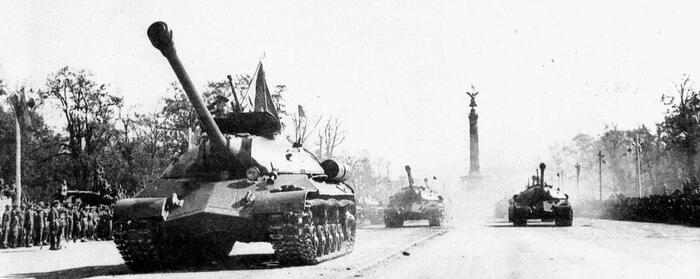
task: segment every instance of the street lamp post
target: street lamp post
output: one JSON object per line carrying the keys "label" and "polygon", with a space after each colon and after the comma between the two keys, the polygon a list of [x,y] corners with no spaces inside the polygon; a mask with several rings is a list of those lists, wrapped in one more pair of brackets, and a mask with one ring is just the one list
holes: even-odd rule
{"label": "street lamp post", "polygon": [[634,139],[634,143],[636,159],[636,165],[638,188],[638,197],[640,198],[642,197],[641,168],[641,162],[640,157],[641,147],[640,142],[639,135],[637,134]]}
{"label": "street lamp post", "polygon": [[599,199],[602,203],[602,165],[604,162],[603,157],[606,157],[601,153],[603,152],[599,150],[597,157],[598,157],[599,165]]}
{"label": "street lamp post", "polygon": [[580,196],[579,184],[579,180],[580,176],[581,166],[579,162],[577,162],[575,166],[576,172],[576,182],[577,196]]}

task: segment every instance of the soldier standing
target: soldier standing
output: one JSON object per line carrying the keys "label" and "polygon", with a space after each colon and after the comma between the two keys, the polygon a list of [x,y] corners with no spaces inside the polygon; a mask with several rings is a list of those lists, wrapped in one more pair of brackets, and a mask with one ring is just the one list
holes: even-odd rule
{"label": "soldier standing", "polygon": [[80,216],[82,231],[81,238],[81,242],[87,242],[87,238],[89,237],[88,224],[88,217],[87,206],[84,206],[80,212]]}
{"label": "soldier standing", "polygon": [[6,205],[5,210],[2,216],[2,243],[0,247],[1,248],[8,248],[8,239],[9,235],[12,216],[11,215],[11,209],[10,205]]}
{"label": "soldier standing", "polygon": [[17,243],[18,243],[17,247],[24,247],[24,238],[25,234],[24,230],[25,220],[25,204],[21,204],[19,208],[20,208],[18,212],[19,216],[19,221],[18,225],[19,227],[17,237]]}
{"label": "soldier standing", "polygon": [[43,209],[44,205],[43,202],[39,202],[38,205],[34,205],[34,244],[38,246],[42,245],[43,237],[43,233],[45,225],[46,225],[44,221],[45,217],[45,214]]}
{"label": "soldier standing", "polygon": [[11,212],[11,221],[9,233],[9,237],[8,241],[9,243],[9,247],[13,248],[17,247],[19,243],[19,239],[18,238],[20,225],[19,210],[16,204],[12,206],[13,208]]}
{"label": "soldier standing", "polygon": [[48,241],[50,236],[50,224],[48,221],[48,217],[49,209],[45,206],[50,206],[50,204],[46,205],[42,205],[41,211],[42,209],[43,213],[43,218],[42,222],[44,223],[44,228],[43,232],[42,245],[49,245]]}
{"label": "soldier standing", "polygon": [[79,206],[80,208],[80,203],[76,203],[71,213],[73,217],[72,217],[74,225],[73,230],[73,240],[75,243],[79,237],[80,239],[83,235],[80,211]]}
{"label": "soldier standing", "polygon": [[61,233],[62,229],[61,226],[59,210],[58,208],[60,204],[57,199],[52,202],[47,218],[49,223],[49,234],[50,250],[59,250],[61,247],[60,241],[61,239]]}
{"label": "soldier standing", "polygon": [[30,206],[29,204],[25,210],[24,216],[25,214],[24,221],[24,245],[27,247],[32,247],[33,245],[34,220],[34,212],[31,205]]}
{"label": "soldier standing", "polygon": [[95,230],[95,226],[96,224],[94,207],[89,207],[89,210],[87,214],[87,234],[88,240],[95,240],[95,235],[96,231]]}
{"label": "soldier standing", "polygon": [[72,203],[68,202],[67,201],[65,208],[64,207],[65,215],[65,221],[66,219],[65,228],[65,232],[64,236],[67,243],[69,241],[68,240],[72,238],[73,234],[73,228],[74,222],[72,208],[73,208]]}
{"label": "soldier standing", "polygon": [[113,215],[113,211],[111,206],[108,206],[106,209],[107,213],[105,214],[106,222],[105,220],[106,226],[107,236],[107,240],[112,240],[113,238],[113,221],[112,223]]}

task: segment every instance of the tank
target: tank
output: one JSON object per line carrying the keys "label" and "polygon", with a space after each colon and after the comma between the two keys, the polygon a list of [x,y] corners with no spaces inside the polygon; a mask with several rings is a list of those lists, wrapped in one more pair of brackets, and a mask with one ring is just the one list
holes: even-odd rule
{"label": "tank", "polygon": [[540,162],[539,169],[539,176],[533,176],[532,185],[527,185],[525,190],[513,196],[512,200],[509,200],[508,215],[509,222],[516,226],[526,226],[528,219],[539,219],[543,222],[549,222],[554,221],[556,226],[572,226],[573,216],[573,212],[568,195],[560,192],[559,189],[554,190],[552,185],[549,185],[544,181],[546,164]]}
{"label": "tank", "polygon": [[410,166],[406,165],[405,169],[407,173],[409,185],[390,197],[388,206],[384,210],[384,221],[386,227],[402,227],[405,220],[428,220],[430,226],[440,226],[443,220],[444,210],[443,197],[438,194],[427,187],[427,180],[425,187],[419,186],[415,186],[412,176]]}
{"label": "tank", "polygon": [[303,265],[314,264],[351,253],[355,239],[355,190],[344,182],[347,175],[343,166],[332,160],[321,162],[305,149],[290,143],[279,134],[280,121],[271,111],[235,112],[220,118],[213,118],[192,83],[176,53],[171,32],[164,22],[155,22],[148,28],[147,33],[152,45],[163,54],[171,66],[195,110],[206,134],[197,146],[182,154],[165,169],[160,179],[148,185],[132,198],[117,201],[114,214],[115,242],[127,266],[133,270],[146,270],[181,266],[185,264],[208,263],[228,256],[235,242],[270,242],[281,265]]}

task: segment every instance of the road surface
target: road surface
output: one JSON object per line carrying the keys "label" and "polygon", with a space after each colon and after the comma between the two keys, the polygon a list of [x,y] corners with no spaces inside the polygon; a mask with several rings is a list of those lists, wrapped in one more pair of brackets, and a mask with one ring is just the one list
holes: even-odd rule
{"label": "road surface", "polygon": [[112,242],[69,243],[67,248],[58,252],[28,248],[0,251],[0,276],[14,278],[75,278],[116,276],[122,278],[242,278],[246,277],[267,278],[675,278],[700,278],[700,229],[683,226],[575,218],[573,227],[561,228],[548,223],[530,222],[527,227],[514,227],[500,220],[473,221],[436,228],[427,227],[425,223],[413,223],[409,228],[387,229],[380,226],[373,226],[358,231],[358,242],[352,254],[314,266],[294,267],[280,267],[275,264],[270,245],[259,243],[235,246],[232,256],[224,262],[210,266],[141,274],[132,273],[123,263]]}
{"label": "road surface", "polygon": [[266,243],[236,244],[229,259],[213,266],[190,267],[177,270],[169,270],[161,272],[137,274],[130,271],[124,264],[113,242],[106,241],[78,243],[67,243],[66,248],[59,251],[48,251],[46,246],[42,251],[38,247],[0,250],[0,277],[19,278],[79,278],[109,276],[128,278],[219,278],[223,277],[232,278],[254,277],[259,278],[336,278],[377,264],[379,261],[404,250],[411,245],[439,235],[447,231],[446,227],[429,227],[425,222],[409,222],[406,228],[387,229],[378,225],[358,229],[356,246],[353,252],[349,255],[313,266],[291,267],[279,267],[276,263],[271,245]]}
{"label": "road surface", "polygon": [[531,222],[527,227],[515,227],[503,221],[495,221],[462,225],[442,236],[409,250],[410,256],[401,257],[356,275],[369,278],[675,278],[700,278],[700,229],[673,225],[627,222],[576,218],[572,227],[555,227],[550,223]]}

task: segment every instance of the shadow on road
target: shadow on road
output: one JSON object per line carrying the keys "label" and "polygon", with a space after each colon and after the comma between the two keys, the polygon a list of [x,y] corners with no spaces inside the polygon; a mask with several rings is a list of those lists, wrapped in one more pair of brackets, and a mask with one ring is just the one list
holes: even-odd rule
{"label": "shadow on road", "polygon": [[487,227],[500,228],[534,228],[549,227],[553,227],[551,228],[558,227],[553,224],[529,224],[525,226],[514,226],[511,224],[491,224],[486,226],[489,226]]}
{"label": "shadow on road", "polygon": [[92,266],[75,268],[46,272],[45,272],[14,274],[8,276],[8,278],[38,278],[42,279],[57,278],[84,278],[98,276],[127,274],[131,271],[123,264],[119,265],[103,266]]}
{"label": "shadow on road", "polygon": [[37,278],[41,279],[58,278],[83,278],[99,276],[114,276],[130,274],[145,274],[156,273],[160,274],[175,273],[202,272],[213,271],[232,270],[270,269],[283,267],[277,261],[274,254],[254,254],[250,255],[242,255],[230,256],[224,260],[212,263],[207,265],[205,264],[186,266],[178,268],[159,270],[152,272],[139,273],[131,271],[125,264],[106,266],[88,266],[48,272],[26,273],[9,275],[9,278]]}

